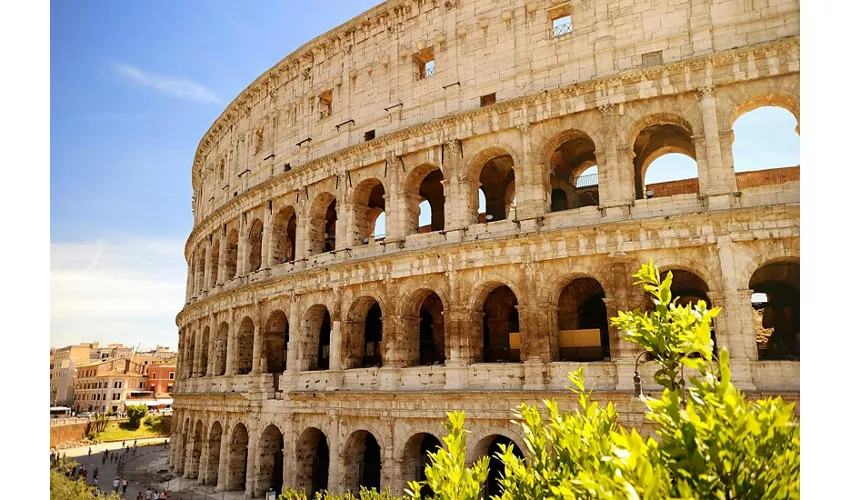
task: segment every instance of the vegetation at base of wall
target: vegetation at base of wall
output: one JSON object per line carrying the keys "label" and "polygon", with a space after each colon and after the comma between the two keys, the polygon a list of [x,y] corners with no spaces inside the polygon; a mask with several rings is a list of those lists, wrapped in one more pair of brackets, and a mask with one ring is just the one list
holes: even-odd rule
{"label": "vegetation at base of wall", "polygon": [[148,409],[146,405],[141,404],[139,405],[131,405],[126,407],[127,415],[131,429],[138,429],[144,417],[148,416]]}
{"label": "vegetation at base of wall", "polygon": [[[504,463],[500,494],[491,498],[506,500],[534,498],[580,499],[666,499],[670,498],[731,499],[798,499],[800,495],[800,428],[794,414],[794,406],[777,397],[748,402],[732,383],[728,352],[722,348],[715,359],[710,325],[721,309],[706,309],[706,303],[680,305],[671,292],[672,272],[663,279],[651,261],[634,275],[638,284],[653,298],[653,311],[620,312],[611,324],[624,333],[624,339],[639,345],[658,368],[653,378],[664,390],[658,399],[639,396],[646,409],[646,421],[652,424],[655,436],[645,437],[619,423],[615,406],[591,400],[591,391],[586,388],[583,367],[569,375],[579,405],[573,412],[561,412],[555,401],[544,401],[545,420],[538,406],[520,405],[514,423],[521,427],[528,454],[523,460],[514,455],[511,445],[501,445],[495,458]],[[409,482],[406,498],[421,499],[426,482],[434,492],[431,498],[442,500],[478,500],[487,475],[489,457],[484,457],[466,468],[466,434],[463,412],[451,412],[443,447],[428,454],[431,463],[425,469],[425,483]],[[290,500],[307,500],[305,493],[287,489],[279,498]],[[361,499],[392,499],[388,494],[361,490]],[[343,495],[328,494],[317,498],[335,500],[355,498],[349,491]]]}
{"label": "vegetation at base of wall", "polygon": [[170,433],[171,423],[171,416],[152,416],[145,419],[150,421],[150,426],[146,421],[145,425],[141,425],[133,429],[129,422],[110,421],[104,431],[96,435],[93,440],[105,441],[120,440],[129,440],[154,437],[168,437]]}

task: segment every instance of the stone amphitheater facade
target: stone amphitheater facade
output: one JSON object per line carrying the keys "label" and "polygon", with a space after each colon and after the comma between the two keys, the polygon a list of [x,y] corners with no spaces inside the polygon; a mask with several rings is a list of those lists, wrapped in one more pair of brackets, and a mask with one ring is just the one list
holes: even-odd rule
{"label": "stone amphitheater facade", "polygon": [[[598,399],[617,402],[624,423],[642,428],[642,409],[632,401],[636,349],[606,320],[618,312],[646,306],[646,297],[631,284],[631,273],[651,257],[662,270],[674,270],[674,292],[724,307],[713,330],[718,344],[730,350],[736,384],[750,392],[799,400],[799,167],[737,174],[732,156],[733,122],[760,105],[786,108],[799,120],[799,2],[791,0],[390,0],[305,44],[259,77],[226,108],[200,142],[192,169],[194,227],[184,248],[189,268],[185,306],[177,318],[180,352],[170,466],[186,478],[256,498],[273,486],[342,491],[363,484],[402,493],[406,481],[421,478],[425,452],[438,444],[447,410],[466,410],[471,461],[509,439],[526,452],[511,412],[520,402],[556,398],[566,408],[576,403],[567,390],[569,372],[583,365]],[[690,181],[645,185],[646,166],[671,151],[693,157],[699,175]],[[753,308],[753,293],[767,294],[765,307]],[[376,234],[377,220],[385,220],[386,234]],[[651,365],[643,365],[644,380],[651,380]],[[582,174],[595,165],[597,177]]]}

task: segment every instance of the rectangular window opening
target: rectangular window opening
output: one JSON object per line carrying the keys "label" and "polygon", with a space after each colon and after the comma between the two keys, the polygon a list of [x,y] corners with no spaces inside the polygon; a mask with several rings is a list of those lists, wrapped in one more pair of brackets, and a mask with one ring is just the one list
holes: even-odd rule
{"label": "rectangular window opening", "polygon": [[291,165],[290,163],[286,163],[284,166],[284,172],[287,172],[291,170]]}
{"label": "rectangular window opening", "polygon": [[492,93],[490,94],[484,95],[480,97],[480,106],[483,107],[490,105],[495,104],[496,100],[496,93]]}
{"label": "rectangular window opening", "polygon": [[371,130],[364,133],[364,142],[367,142],[372,140],[375,139],[376,134],[375,130]]}
{"label": "rectangular window opening", "polygon": [[319,95],[319,110],[320,118],[325,118],[329,117],[332,113],[333,107],[333,90],[329,90],[324,92]]}
{"label": "rectangular window opening", "polygon": [[564,36],[572,32],[573,30],[572,25],[571,12],[569,6],[562,6],[558,8],[550,10],[548,14],[551,21],[551,34],[553,38]]}
{"label": "rectangular window opening", "polygon": [[419,80],[433,76],[436,68],[433,47],[429,47],[417,53],[414,57],[414,61],[417,65],[418,75]]}

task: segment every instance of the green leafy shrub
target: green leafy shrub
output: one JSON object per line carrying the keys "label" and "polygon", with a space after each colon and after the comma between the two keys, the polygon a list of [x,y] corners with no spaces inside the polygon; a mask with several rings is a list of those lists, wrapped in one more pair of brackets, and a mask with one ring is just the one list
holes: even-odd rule
{"label": "green leafy shrub", "polygon": [[129,420],[128,424],[130,429],[139,429],[142,419],[148,414],[148,410],[146,405],[133,405],[131,406],[127,406],[127,415]]}
{"label": "green leafy shrub", "polygon": [[76,464],[69,460],[65,459],[58,462],[55,467],[50,469],[50,500],[93,500],[97,498],[99,500],[120,500],[119,494],[113,493],[96,497],[93,495],[94,487],[87,485],[83,479],[73,480],[66,476],[67,471],[71,471],[75,468]]}

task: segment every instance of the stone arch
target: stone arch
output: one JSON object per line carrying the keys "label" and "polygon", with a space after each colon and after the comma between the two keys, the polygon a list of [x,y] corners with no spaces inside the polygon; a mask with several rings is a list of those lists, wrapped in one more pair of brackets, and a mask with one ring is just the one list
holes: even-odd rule
{"label": "stone arch", "polygon": [[215,338],[215,345],[213,353],[213,376],[220,376],[225,375],[227,358],[228,344],[228,334],[229,326],[227,322],[221,322],[218,327]]}
{"label": "stone arch", "polygon": [[[670,153],[679,153],[688,156],[695,162],[697,158],[696,147],[693,141],[694,128],[686,119],[679,115],[668,113],[655,113],[644,116],[637,120],[631,129],[628,145],[632,150],[636,198],[644,198],[649,187],[646,187],[646,172],[651,163],[661,156]],[[698,193],[698,182],[695,176],[694,180],[672,181],[678,183],[672,186],[668,186],[669,182],[656,183],[664,185],[652,186],[651,190],[655,192],[654,196],[664,196],[675,194]]]}
{"label": "stone arch", "polygon": [[336,228],[338,215],[337,212],[337,201],[334,195],[328,192],[320,192],[315,198],[310,206],[309,212],[308,241],[308,254],[313,255],[336,250]]}
{"label": "stone arch", "polygon": [[729,121],[728,126],[731,130],[738,118],[747,113],[761,107],[768,106],[778,107],[787,110],[794,116],[798,123],[796,131],[799,135],[800,109],[800,103],[799,96],[794,96],[787,93],[774,91],[767,91],[751,97],[743,99],[734,106],[729,115]]}
{"label": "stone arch", "polygon": [[221,443],[223,432],[222,424],[216,420],[211,426],[207,443],[207,458],[205,480],[205,484],[209,484],[216,485],[218,481],[218,472],[221,449]]}
{"label": "stone arch", "polygon": [[186,351],[184,359],[185,361],[185,370],[184,368],[185,378],[190,378],[194,377],[193,369],[195,345],[195,328],[187,330],[187,340],[184,346]]}
{"label": "stone arch", "polygon": [[358,183],[351,195],[351,206],[352,212],[351,227],[353,246],[368,244],[371,239],[375,237],[375,225],[379,216],[386,213],[386,192],[383,184],[378,178],[369,178]]}
{"label": "stone arch", "polygon": [[282,433],[278,427],[273,424],[269,424],[262,433],[258,444],[256,460],[256,492],[266,492],[271,488],[279,495],[282,491],[283,482],[284,452],[284,442]]}
{"label": "stone arch", "polygon": [[[407,216],[405,234],[439,231],[445,229],[445,197],[443,185],[444,175],[440,167],[432,163],[423,163],[411,171],[405,179],[404,193],[407,198]],[[421,220],[421,206],[427,203],[430,214],[430,220],[426,221]]]}
{"label": "stone arch", "polygon": [[303,349],[301,359],[306,360],[306,371],[325,370],[330,369],[330,344],[333,321],[329,309],[324,304],[312,304],[305,312],[303,316],[303,339],[299,347]]}
{"label": "stone arch", "polygon": [[365,293],[352,301],[348,307],[342,341],[342,355],[343,369],[379,366],[383,365],[383,348],[384,344],[383,331],[384,311],[383,302],[377,294]]}
{"label": "stone arch", "polygon": [[302,432],[298,441],[296,455],[299,458],[296,463],[296,481],[295,488],[306,490],[308,498],[312,498],[316,492],[328,490],[328,478],[330,461],[328,440],[322,430],[315,427],[309,427]]}
{"label": "stone arch", "polygon": [[249,446],[249,434],[246,426],[241,422],[235,424],[231,432],[228,447],[228,461],[226,471],[227,475],[226,479],[225,488],[228,491],[236,491],[246,489],[247,467],[247,462]]}
{"label": "stone arch", "polygon": [[194,479],[198,477],[200,470],[200,460],[203,444],[204,432],[203,423],[199,418],[194,426],[191,451],[191,457],[188,464],[187,470],[189,478]]}
{"label": "stone arch", "polygon": [[236,334],[236,347],[234,359],[234,374],[241,375],[247,374],[251,372],[253,368],[253,350],[255,331],[255,324],[251,316],[245,315],[241,321]]}
{"label": "stone arch", "polygon": [[262,219],[256,218],[252,222],[248,232],[247,243],[248,248],[246,254],[247,260],[247,264],[246,268],[248,273],[258,271],[262,265],[262,249],[263,233],[264,229]]}
{"label": "stone arch", "polygon": [[[427,432],[418,432],[403,442],[405,442],[402,455],[401,470],[402,478],[405,482],[410,481],[424,482],[426,479],[424,472],[426,466],[430,464],[429,452],[433,453],[442,446],[441,442],[434,434]],[[433,492],[426,483],[423,488],[423,498],[430,492],[433,496]]]}
{"label": "stone arch", "polygon": [[200,294],[205,289],[206,253],[205,249],[203,245],[199,245],[197,252],[196,263],[197,261],[196,278],[197,276],[196,294]]}
{"label": "stone arch", "polygon": [[235,228],[231,228],[227,235],[227,239],[225,245],[225,270],[224,281],[228,281],[235,278],[237,269],[238,247],[238,232]]}
{"label": "stone arch", "polygon": [[557,332],[559,359],[573,361],[600,361],[610,359],[609,319],[605,301],[606,293],[601,283],[593,277],[574,277],[562,285],[557,301],[557,307],[554,312],[554,321]]}
{"label": "stone arch", "polygon": [[473,288],[471,312],[476,313],[471,316],[472,322],[469,329],[471,337],[470,342],[475,350],[481,353],[477,356],[484,362],[520,362],[522,358],[522,351],[520,345],[520,337],[519,298],[515,291],[517,287],[509,282],[505,283],[496,278],[486,281]]}
{"label": "stone arch", "polygon": [[792,258],[772,259],[759,266],[752,274],[748,283],[748,288],[753,291],[752,300],[754,332],[759,360],[781,360],[800,361],[800,259]]}
{"label": "stone arch", "polygon": [[270,261],[271,265],[277,265],[286,262],[292,262],[296,254],[296,243],[297,215],[294,207],[290,206],[286,206],[276,212],[272,221],[271,248]]}
{"label": "stone arch", "polygon": [[[438,292],[427,288],[420,288],[412,293],[408,300],[416,307],[411,314],[403,316],[417,318],[417,327],[411,330],[416,332],[416,343],[412,343],[415,364],[422,366],[444,364],[446,359],[445,315],[446,303]],[[404,330],[408,330],[407,325]]]}
{"label": "stone arch", "polygon": [[212,244],[211,248],[210,263],[210,286],[213,287],[218,283],[219,255],[220,251],[220,241],[218,238],[214,238]]}
{"label": "stone arch", "polygon": [[189,445],[190,425],[191,418],[186,416],[180,434],[180,443],[179,452],[180,458],[177,469],[177,473],[183,473],[186,469],[189,452]]}
{"label": "stone arch", "polygon": [[198,376],[203,377],[207,375],[207,368],[209,360],[210,342],[210,326],[205,326],[202,333],[198,354],[199,360]]}
{"label": "stone arch", "polygon": [[[504,220],[508,218],[508,210],[512,203],[517,190],[518,168],[516,161],[519,156],[506,147],[500,146],[486,148],[474,155],[466,168],[467,178],[475,187],[479,187],[484,194],[486,206],[486,213],[483,220],[479,217],[476,222],[483,222]],[[478,191],[470,188],[470,206],[478,207]],[[487,216],[491,216],[488,220]]]}
{"label": "stone arch", "polygon": [[498,480],[504,472],[504,465],[495,455],[500,451],[499,444],[513,444],[513,455],[523,459],[526,455],[522,447],[522,439],[517,439],[514,433],[506,433],[500,430],[494,431],[495,433],[489,435],[479,440],[473,448],[470,454],[474,462],[484,456],[490,456],[489,467],[487,478],[483,486],[483,493],[485,498],[500,495],[502,490]]}
{"label": "stone arch", "polygon": [[289,324],[287,316],[281,309],[276,309],[270,313],[266,322],[266,326],[264,335],[263,350],[262,356],[265,361],[265,369],[266,373],[280,373],[285,371],[286,363],[287,350],[289,339]]}
{"label": "stone arch", "polygon": [[596,154],[596,145],[590,135],[581,130],[575,129],[568,129],[557,134],[548,141],[543,148],[545,155],[541,164],[546,165],[549,172],[549,176],[544,176],[544,190],[550,194],[550,208],[552,212],[595,205],[599,205],[599,196],[598,175],[579,179],[583,172],[589,168],[597,165]]}
{"label": "stone arch", "polygon": [[360,487],[372,488],[381,491],[382,454],[382,447],[375,434],[366,430],[359,430],[350,434],[343,449],[341,469],[343,490],[359,491]]}
{"label": "stone arch", "polygon": [[660,271],[662,280],[668,270],[673,270],[675,280],[675,270],[679,269],[693,274],[705,283],[708,291],[720,290],[722,286],[719,280],[720,273],[711,271],[702,260],[702,262],[694,258],[679,256],[664,257],[654,262],[655,267]]}

